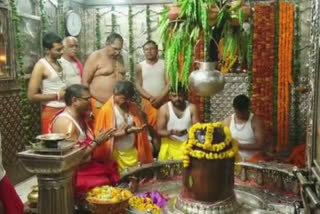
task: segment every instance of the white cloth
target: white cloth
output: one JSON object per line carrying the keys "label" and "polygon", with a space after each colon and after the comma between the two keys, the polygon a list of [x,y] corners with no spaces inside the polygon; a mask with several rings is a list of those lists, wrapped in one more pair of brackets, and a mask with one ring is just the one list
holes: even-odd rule
{"label": "white cloth", "polygon": [[[114,139],[114,143],[115,149],[122,150],[127,150],[133,147],[134,147],[135,139],[135,134],[131,133],[123,136],[117,137]],[[115,116],[116,122],[116,127],[120,127],[121,126],[125,123],[124,116],[121,114],[118,106],[114,105]],[[132,116],[129,114],[128,113],[127,121],[127,125],[129,126],[133,126],[134,124]]]}
{"label": "white cloth", "polygon": [[[235,115],[233,114],[231,115],[230,130],[233,138],[237,140],[240,144],[253,144],[255,143],[255,139],[253,130],[251,125],[252,121],[253,115],[251,112],[249,118],[244,124],[236,124],[235,121]],[[239,150],[241,157],[245,160],[252,157],[253,156],[259,152],[252,150],[254,151],[244,150]]]}
{"label": "white cloth", "polygon": [[166,84],[165,77],[165,67],[164,60],[160,59],[159,58],[157,62],[156,63],[152,65],[147,63],[146,60],[140,62],[141,67],[142,71],[142,79],[143,83],[142,84],[142,88],[147,92],[153,96],[156,97],[160,96]]}
{"label": "white cloth", "polygon": [[85,141],[87,137],[85,132],[81,127],[79,123],[68,113],[67,112],[63,112],[61,113],[54,119],[53,124],[58,118],[65,117],[71,120],[78,130],[79,132],[79,136],[77,140],[80,142],[81,142]]}
{"label": "white cloth", "polygon": [[[191,118],[191,114],[188,101],[186,104],[187,106],[183,113],[183,116],[180,118],[177,117],[173,109],[173,105],[171,101],[169,103],[168,101],[169,117],[167,124],[167,130],[173,130],[171,129],[182,130],[188,130],[192,123]],[[171,135],[170,138],[173,140],[182,142],[187,140],[187,138],[188,134],[186,134],[182,136]]]}
{"label": "white cloth", "polygon": [[5,176],[6,172],[3,166],[2,159],[2,146],[1,141],[2,143],[1,135],[0,133],[0,182],[4,176]]}
{"label": "white cloth", "polygon": [[69,86],[75,84],[81,84],[81,77],[80,70],[78,67],[76,62],[71,62],[62,57],[59,60],[60,63],[63,71],[65,75],[66,79],[66,85]]}
{"label": "white cloth", "polygon": [[[43,58],[39,60],[47,69],[50,73],[50,74],[48,77],[48,78],[42,80],[41,87],[42,93],[45,94],[55,94],[60,92],[61,88],[66,87],[66,85],[63,81],[63,78],[60,78],[57,73],[53,68],[47,61],[45,58]],[[59,101],[56,100],[52,101],[51,101],[44,103],[45,105],[56,108],[61,108],[65,107],[65,103],[63,101]]]}

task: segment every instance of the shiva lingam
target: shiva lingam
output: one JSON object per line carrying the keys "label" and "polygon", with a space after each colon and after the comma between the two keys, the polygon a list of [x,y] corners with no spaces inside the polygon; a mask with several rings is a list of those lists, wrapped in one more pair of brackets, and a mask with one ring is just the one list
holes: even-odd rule
{"label": "shiva lingam", "polygon": [[[181,161],[171,160],[173,161],[157,161],[150,164],[146,164],[141,167],[134,168],[121,175],[121,185],[128,185],[132,180],[132,176],[136,177],[139,179],[145,179],[145,182],[140,184],[137,192],[140,193],[152,191],[157,191],[168,196],[169,199],[166,205],[162,210],[163,214],[205,213],[215,213],[219,214],[226,213],[231,213],[232,205],[238,209],[232,213],[242,214],[240,213],[272,214],[276,213],[283,214],[296,214],[303,213],[301,209],[301,198],[299,194],[299,183],[292,170],[292,165],[262,162],[260,163],[247,163],[245,162],[237,163],[241,168],[240,172],[235,173],[235,184],[234,191],[236,200],[228,206],[217,206],[213,212],[208,208],[206,204],[200,203],[181,204],[179,197],[182,187],[182,175],[183,167]],[[256,178],[259,173],[263,179],[263,184],[259,185]],[[133,214],[138,213],[129,209],[128,213]],[[274,183],[282,183],[282,186],[275,186]],[[180,206],[184,206],[187,210],[182,211]],[[246,176],[241,178],[241,173]]]}

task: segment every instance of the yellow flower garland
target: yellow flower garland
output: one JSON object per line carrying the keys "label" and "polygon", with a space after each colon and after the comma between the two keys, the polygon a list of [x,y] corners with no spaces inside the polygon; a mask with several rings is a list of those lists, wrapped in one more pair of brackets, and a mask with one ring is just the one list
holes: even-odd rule
{"label": "yellow flower garland", "polygon": [[[238,143],[232,138],[231,133],[228,127],[224,126],[222,122],[218,122],[216,123],[211,123],[201,124],[199,123],[195,124],[190,128],[188,141],[184,143],[184,149],[183,166],[188,167],[190,163],[190,157],[201,159],[206,159],[210,160],[217,159],[224,159],[236,157],[237,160],[238,152]],[[225,140],[217,144],[212,145],[214,129],[216,128],[222,128],[224,132],[225,136]],[[196,130],[206,130],[205,141],[204,143],[199,142],[196,136]],[[196,146],[205,150],[209,152],[205,152],[200,150],[192,150],[193,146]],[[231,148],[227,151],[219,152],[223,150],[231,143],[232,144]]]}

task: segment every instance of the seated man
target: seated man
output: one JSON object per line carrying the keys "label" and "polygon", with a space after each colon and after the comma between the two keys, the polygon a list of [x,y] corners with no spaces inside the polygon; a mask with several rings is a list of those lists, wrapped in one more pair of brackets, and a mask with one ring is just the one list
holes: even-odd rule
{"label": "seated man", "polygon": [[3,167],[2,163],[2,159],[1,138],[1,134],[0,136],[0,213],[11,214],[23,214],[24,212],[24,206],[16,191],[14,187],[9,180]]}
{"label": "seated man", "polygon": [[229,127],[233,138],[237,140],[239,144],[239,151],[242,158],[242,161],[246,161],[255,162],[262,159],[262,155],[261,152],[264,141],[264,127],[263,123],[259,118],[249,111],[250,102],[249,98],[245,95],[239,95],[234,98],[233,103],[234,114],[228,117],[224,120],[224,124]]}
{"label": "seated man", "polygon": [[169,97],[170,101],[163,105],[160,109],[158,114],[157,127],[157,131],[158,135],[162,137],[161,140],[161,145],[158,160],[168,160],[172,159],[177,160],[182,160],[183,156],[182,149],[182,143],[187,140],[187,131],[191,125],[199,122],[196,106],[186,101],[186,92],[184,88],[179,84],[178,91],[172,89],[170,90]]}
{"label": "seated man", "polygon": [[113,95],[102,107],[95,122],[95,132],[106,130],[113,128],[117,130],[113,134],[114,137],[104,142],[104,143],[94,150],[93,157],[96,159],[104,161],[112,159],[117,161],[120,172],[127,168],[136,166],[139,161],[144,164],[152,162],[152,152],[145,127],[146,126],[142,118],[139,110],[136,104],[130,101],[134,94],[134,87],[132,83],[128,81],[117,81],[113,90]]}
{"label": "seated man", "polygon": [[76,187],[76,194],[85,193],[91,188],[107,184],[116,184],[119,180],[119,175],[116,163],[111,161],[109,162],[102,163],[92,160],[90,160],[92,151],[95,148],[103,142],[111,137],[114,130],[111,129],[98,133],[95,138],[93,132],[89,119],[87,119],[86,114],[90,107],[90,97],[89,89],[85,86],[78,84],[70,85],[66,90],[65,97],[66,108],[57,114],[52,121],[50,131],[53,133],[63,133],[67,135],[69,140],[73,140],[82,146],[86,146],[86,152],[84,160],[85,164],[81,165],[77,172]]}

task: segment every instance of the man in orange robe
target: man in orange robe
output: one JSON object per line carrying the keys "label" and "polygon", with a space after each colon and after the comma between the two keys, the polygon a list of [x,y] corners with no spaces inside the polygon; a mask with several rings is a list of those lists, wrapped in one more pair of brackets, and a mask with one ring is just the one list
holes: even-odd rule
{"label": "man in orange robe", "polygon": [[93,157],[95,159],[104,161],[112,159],[117,161],[120,172],[126,168],[135,167],[139,161],[143,164],[153,162],[152,153],[144,123],[139,110],[136,104],[130,101],[134,94],[134,88],[132,83],[128,81],[118,81],[115,86],[113,91],[113,95],[103,106],[100,111],[95,123],[95,132],[96,134],[100,132],[114,127],[116,130],[113,135],[114,137],[105,142],[94,150]]}

